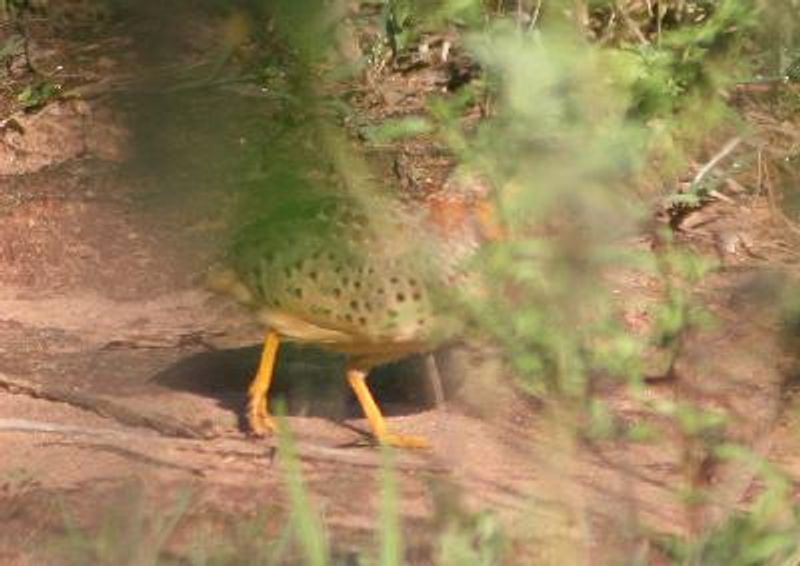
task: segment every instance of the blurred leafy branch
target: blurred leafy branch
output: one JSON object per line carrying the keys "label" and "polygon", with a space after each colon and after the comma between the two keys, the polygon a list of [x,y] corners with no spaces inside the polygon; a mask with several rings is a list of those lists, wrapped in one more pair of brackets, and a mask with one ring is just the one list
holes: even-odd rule
{"label": "blurred leafy branch", "polygon": [[[640,2],[596,1],[505,2],[389,0],[372,3],[380,7],[386,39],[395,58],[416,48],[426,34],[455,30],[481,72],[458,89],[429,97],[424,115],[403,116],[363,130],[369,143],[379,145],[402,139],[433,136],[446,144],[458,168],[488,180],[508,240],[483,251],[481,269],[490,284],[482,298],[466,297],[463,304],[480,330],[493,336],[523,388],[544,400],[554,426],[553,437],[564,440],[554,477],[573,465],[580,438],[619,436],[657,443],[658,437],[643,423],[622,427],[593,393],[595,376],[614,376],[641,392],[644,351],[655,346],[677,356],[688,333],[709,323],[709,317],[691,291],[715,265],[670,244],[654,253],[630,250],[628,244],[665,194],[675,203],[698,207],[711,188],[695,183],[683,194],[674,183],[710,140],[732,130],[743,136],[747,130],[732,103],[731,92],[740,84],[761,76],[789,71],[797,41],[796,27],[780,16],[797,9],[794,0],[771,3],[748,0]],[[286,12],[286,35],[300,64],[294,84],[316,95],[299,97],[306,111],[321,108],[319,93],[328,92],[323,73],[330,50],[313,48],[312,37],[333,37],[325,25],[305,25],[303,14],[316,13],[305,5]],[[620,270],[643,270],[662,282],[662,295],[649,336],[635,337],[621,322],[620,302],[614,299],[613,272]],[[781,556],[788,546],[774,544],[755,515],[736,515],[708,536],[674,541],[676,560],[691,561],[687,556],[717,557],[717,542],[747,530],[758,555]],[[725,416],[687,402],[648,407],[673,422],[689,446],[713,454],[724,441]],[[571,520],[581,521],[581,495],[567,493],[563,493]],[[780,475],[764,463],[758,472],[777,479]],[[688,496],[689,506],[703,498],[695,493]],[[469,119],[478,105],[482,120]]]}
{"label": "blurred leafy branch", "polygon": [[[484,301],[466,300],[480,328],[494,335],[523,386],[552,405],[555,424],[580,436],[584,422],[612,431],[608,414],[593,396],[592,376],[610,373],[629,382],[635,391],[641,389],[641,358],[648,344],[679,353],[685,336],[711,320],[691,291],[715,265],[687,251],[668,244],[654,256],[625,251],[623,243],[652,211],[640,188],[645,180],[670,192],[670,200],[697,207],[712,189],[694,182],[684,195],[669,187],[707,143],[726,131],[747,132],[729,94],[739,84],[770,73],[790,76],[793,60],[769,63],[774,54],[793,53],[797,45],[797,3],[724,0],[699,2],[619,2],[544,2],[492,3],[485,11],[515,17],[481,19],[465,32],[467,48],[483,70],[479,78],[459,92],[431,99],[425,123],[417,117],[391,122],[383,132],[388,137],[434,132],[448,145],[460,166],[491,180],[500,215],[511,237],[500,246],[487,250],[483,270],[493,285]],[[706,536],[681,540],[675,559],[683,563],[723,564],[743,548],[736,539],[742,535],[750,547],[741,563],[784,563],[781,557],[796,556],[797,509],[789,504],[786,530],[771,531],[761,524],[760,515],[738,514]],[[621,326],[607,274],[626,267],[650,270],[663,282],[663,300],[656,311],[651,335],[642,342]],[[687,402],[652,407],[675,423],[689,445],[712,454],[724,439],[725,416]],[[775,496],[784,480],[775,469],[762,462],[758,473],[773,479],[757,507],[786,508]],[[487,99],[480,124],[463,119],[468,108]]]}

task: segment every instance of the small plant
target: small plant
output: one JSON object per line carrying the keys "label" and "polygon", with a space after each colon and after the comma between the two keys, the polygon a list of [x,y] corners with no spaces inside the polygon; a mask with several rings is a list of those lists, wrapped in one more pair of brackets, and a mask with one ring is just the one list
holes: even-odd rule
{"label": "small plant", "polygon": [[42,81],[26,87],[17,95],[17,100],[24,110],[32,110],[40,108],[55,98],[58,97],[62,88],[58,85],[48,81]]}

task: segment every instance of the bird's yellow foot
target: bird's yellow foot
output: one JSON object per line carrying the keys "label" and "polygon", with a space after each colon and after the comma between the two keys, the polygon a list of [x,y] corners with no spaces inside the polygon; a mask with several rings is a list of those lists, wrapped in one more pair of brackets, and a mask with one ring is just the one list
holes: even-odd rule
{"label": "bird's yellow foot", "polygon": [[263,350],[257,373],[248,390],[248,398],[247,415],[250,432],[256,436],[266,436],[275,432],[276,428],[268,409],[268,394],[273,375],[275,361],[279,344],[278,336],[275,332],[269,331],[266,336]]}
{"label": "bird's yellow foot", "polygon": [[252,435],[260,437],[271,435],[276,429],[275,423],[267,410],[265,399],[259,400],[252,397],[248,404],[247,419],[248,419],[249,431]]}
{"label": "bird's yellow foot", "polygon": [[412,449],[426,449],[430,448],[430,443],[422,437],[387,433],[377,439],[382,444],[397,448]]}
{"label": "bird's yellow foot", "polygon": [[388,432],[385,420],[366,384],[366,372],[351,366],[347,371],[347,379],[363,410],[375,438],[382,444],[399,448],[422,449],[431,447],[427,441],[421,437],[393,434]]}

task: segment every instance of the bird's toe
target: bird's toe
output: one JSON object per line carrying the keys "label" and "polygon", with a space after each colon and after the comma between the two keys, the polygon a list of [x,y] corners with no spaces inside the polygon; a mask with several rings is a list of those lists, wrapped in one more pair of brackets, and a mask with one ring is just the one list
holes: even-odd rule
{"label": "bird's toe", "polygon": [[424,437],[410,435],[390,434],[386,434],[378,439],[380,443],[397,448],[412,449],[428,449],[431,447],[428,441]]}

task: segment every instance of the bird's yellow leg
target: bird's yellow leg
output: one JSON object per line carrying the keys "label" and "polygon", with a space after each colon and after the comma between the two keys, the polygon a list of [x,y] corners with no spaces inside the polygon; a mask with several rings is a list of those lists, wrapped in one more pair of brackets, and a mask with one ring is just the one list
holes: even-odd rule
{"label": "bird's yellow leg", "polygon": [[366,372],[352,367],[347,369],[347,379],[363,410],[374,436],[380,443],[401,448],[428,448],[430,444],[422,437],[399,435],[388,433],[385,420],[366,383]]}
{"label": "bird's yellow leg", "polygon": [[257,373],[249,387],[247,414],[250,431],[257,436],[263,436],[273,432],[275,427],[268,410],[268,394],[274,373],[274,369],[279,343],[277,332],[269,331],[266,335]]}

